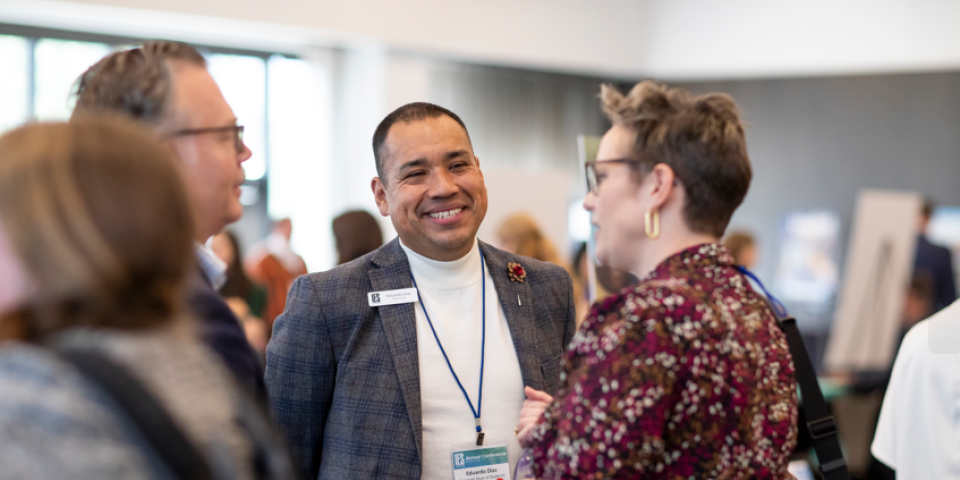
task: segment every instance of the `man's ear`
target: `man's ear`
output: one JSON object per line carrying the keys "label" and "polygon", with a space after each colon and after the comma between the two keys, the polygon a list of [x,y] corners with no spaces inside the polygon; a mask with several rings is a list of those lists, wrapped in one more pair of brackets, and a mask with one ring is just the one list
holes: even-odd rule
{"label": "man's ear", "polygon": [[377,206],[382,216],[386,217],[389,216],[389,207],[386,195],[385,187],[379,177],[373,177],[371,181],[371,189],[374,195]]}

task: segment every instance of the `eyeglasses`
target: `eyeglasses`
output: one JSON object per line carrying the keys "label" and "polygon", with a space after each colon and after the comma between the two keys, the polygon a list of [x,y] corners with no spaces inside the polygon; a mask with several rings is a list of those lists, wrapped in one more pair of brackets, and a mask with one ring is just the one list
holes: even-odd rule
{"label": "eyeglasses", "polygon": [[625,163],[630,164],[641,163],[637,160],[628,158],[623,158],[619,159],[614,159],[590,161],[585,163],[586,178],[589,192],[596,195],[602,180],[597,174],[596,169],[597,164]]}
{"label": "eyeglasses", "polygon": [[204,134],[210,133],[233,132],[235,146],[237,153],[243,153],[245,148],[243,141],[244,126],[234,125],[229,125],[229,126],[179,130],[173,133],[172,136],[184,136]]}

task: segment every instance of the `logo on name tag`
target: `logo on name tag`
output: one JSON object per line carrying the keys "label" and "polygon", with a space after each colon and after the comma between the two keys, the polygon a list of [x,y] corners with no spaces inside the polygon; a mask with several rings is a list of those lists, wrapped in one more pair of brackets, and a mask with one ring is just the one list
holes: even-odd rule
{"label": "logo on name tag", "polygon": [[372,296],[372,302],[375,303],[380,303],[381,301],[380,297],[380,293],[373,293]]}

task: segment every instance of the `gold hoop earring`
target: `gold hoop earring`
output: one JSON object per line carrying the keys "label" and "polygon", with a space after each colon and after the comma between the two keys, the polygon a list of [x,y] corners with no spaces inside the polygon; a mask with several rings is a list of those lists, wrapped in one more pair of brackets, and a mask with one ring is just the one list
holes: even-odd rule
{"label": "gold hoop earring", "polygon": [[659,237],[660,233],[660,226],[659,211],[655,209],[645,211],[645,229],[647,237],[651,239],[655,239]]}

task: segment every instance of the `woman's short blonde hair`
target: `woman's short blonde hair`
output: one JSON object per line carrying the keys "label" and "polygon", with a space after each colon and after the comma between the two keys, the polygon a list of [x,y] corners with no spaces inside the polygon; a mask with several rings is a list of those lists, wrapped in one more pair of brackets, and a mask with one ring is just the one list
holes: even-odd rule
{"label": "woman's short blonde hair", "polygon": [[66,328],[80,326],[137,329],[159,325],[173,319],[179,307],[182,283],[192,258],[194,221],[187,194],[174,160],[152,135],[123,119],[87,118],[69,123],[34,124],[11,131],[0,138],[0,219],[14,251],[36,284],[36,292],[16,316],[22,339],[37,341]]}
{"label": "woman's short blonde hair", "polygon": [[687,200],[684,209],[684,217],[689,229],[721,238],[733,213],[743,200],[748,190],[752,175],[743,128],[736,103],[729,95],[718,93],[694,96],[680,88],[670,88],[649,80],[637,84],[626,96],[614,87],[603,85],[601,92],[602,109],[614,124],[624,126],[637,133],[634,147],[636,166],[642,175],[660,163],[669,165],[684,188]]}

